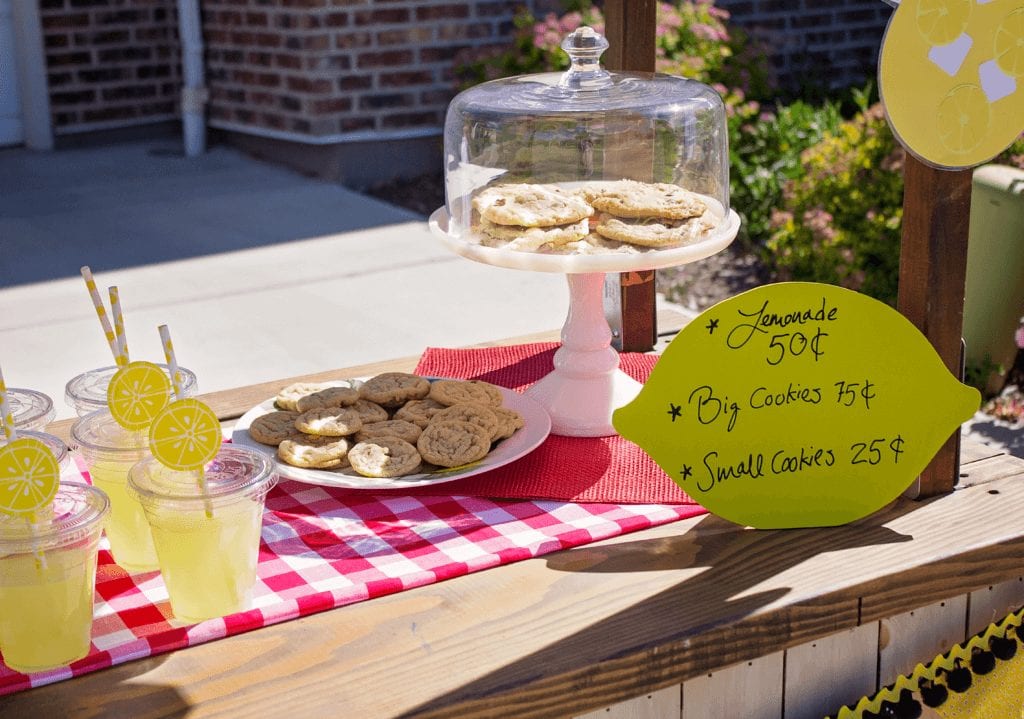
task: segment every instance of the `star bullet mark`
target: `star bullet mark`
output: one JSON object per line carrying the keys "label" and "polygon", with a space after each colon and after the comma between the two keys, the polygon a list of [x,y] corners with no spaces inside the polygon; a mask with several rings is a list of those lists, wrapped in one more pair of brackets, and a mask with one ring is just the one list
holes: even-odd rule
{"label": "star bullet mark", "polygon": [[711,318],[705,328],[709,331],[709,334],[713,334],[718,327],[719,323],[719,319],[715,318]]}
{"label": "star bullet mark", "polygon": [[676,405],[672,403],[669,403],[670,409],[666,412],[671,415],[671,420],[673,424],[676,419],[681,417],[681,406]]}
{"label": "star bullet mark", "polygon": [[692,474],[692,469],[690,465],[684,465],[680,472],[682,476],[683,481],[687,480]]}

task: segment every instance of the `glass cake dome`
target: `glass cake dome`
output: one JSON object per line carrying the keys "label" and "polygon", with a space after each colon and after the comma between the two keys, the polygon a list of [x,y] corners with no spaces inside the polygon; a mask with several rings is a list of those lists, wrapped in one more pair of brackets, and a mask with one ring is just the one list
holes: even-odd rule
{"label": "glass cake dome", "polygon": [[551,371],[525,392],[551,416],[551,433],[568,436],[607,436],[615,433],[611,413],[634,398],[642,385],[621,370],[602,305],[604,273],[650,270],[697,261],[724,249],[737,235],[740,219],[729,206],[729,170],[726,115],[723,101],[712,88],[692,80],[656,73],[612,73],[601,68],[599,59],[609,43],[590,27],[580,27],[561,43],[571,62],[567,72],[524,75],[480,84],[457,95],[448,106],[444,135],[445,204],[429,217],[430,232],[455,254],[483,263],[513,269],[565,273],[569,288],[569,309]]}
{"label": "glass cake dome", "polygon": [[[580,27],[561,43],[571,62],[568,71],[534,74],[489,81],[458,94],[448,106],[444,132],[445,200],[443,230],[450,238],[490,248],[554,255],[646,254],[698,244],[714,236],[725,240],[701,255],[712,254],[734,238],[739,221],[729,209],[729,168],[725,104],[712,88],[693,80],[657,73],[607,72],[598,61],[609,43],[590,27]],[[648,257],[631,264],[653,268],[678,262]],[[549,267],[530,265],[527,269],[566,270],[556,262]]]}

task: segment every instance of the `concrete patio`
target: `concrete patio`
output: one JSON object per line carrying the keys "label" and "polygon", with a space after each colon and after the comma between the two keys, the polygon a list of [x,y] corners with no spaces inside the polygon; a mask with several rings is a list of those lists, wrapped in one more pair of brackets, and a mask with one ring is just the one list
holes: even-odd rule
{"label": "concrete patio", "polygon": [[217,146],[196,160],[184,158],[173,141],[137,143],[39,153],[21,149],[0,150],[0,365],[9,386],[36,388],[52,397],[60,418],[73,415],[63,400],[65,382],[85,369],[111,364],[111,355],[78,270],[89,264],[103,295],[111,284],[119,287],[132,359],[163,360],[156,327],[168,324],[180,363],[196,371],[202,392],[392,357],[420,354],[426,346],[459,346],[560,327],[566,316],[568,293],[564,276],[496,268],[465,260],[444,249],[431,235],[423,218],[403,209]]}

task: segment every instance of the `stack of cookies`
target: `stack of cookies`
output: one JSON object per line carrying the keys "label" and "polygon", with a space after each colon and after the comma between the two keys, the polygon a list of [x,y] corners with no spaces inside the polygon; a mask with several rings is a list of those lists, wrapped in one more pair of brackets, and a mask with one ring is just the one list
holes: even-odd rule
{"label": "stack of cookies", "polygon": [[662,249],[692,244],[717,225],[716,218],[699,196],[676,185],[667,183],[647,183],[624,179],[587,183],[571,191],[552,184],[502,184],[486,187],[473,198],[473,230],[484,245],[512,250],[586,254],[617,252],[636,252],[645,249]]}
{"label": "stack of cookies", "polygon": [[544,246],[557,247],[586,237],[589,232],[588,219],[595,211],[581,196],[566,191],[554,185],[526,184],[503,184],[486,188],[473,198],[473,207],[477,214],[474,229],[485,238],[485,244],[526,251],[534,251]]}
{"label": "stack of cookies", "polygon": [[698,196],[674,184],[662,183],[644,183],[631,180],[592,183],[581,188],[580,193],[597,212],[593,222],[593,229],[604,238],[646,247],[659,248],[692,244],[705,232],[714,227],[712,216],[707,211],[707,206]]}
{"label": "stack of cookies", "polygon": [[498,387],[478,380],[436,380],[432,382],[415,374],[391,372],[375,376],[360,385],[343,387],[303,383],[286,386],[275,398],[276,410],[254,419],[247,430],[254,441],[276,447],[279,460],[292,466],[323,470],[352,470],[366,477],[395,477],[476,463],[485,457],[497,443],[508,438],[524,425],[520,414],[503,406],[503,394]]}

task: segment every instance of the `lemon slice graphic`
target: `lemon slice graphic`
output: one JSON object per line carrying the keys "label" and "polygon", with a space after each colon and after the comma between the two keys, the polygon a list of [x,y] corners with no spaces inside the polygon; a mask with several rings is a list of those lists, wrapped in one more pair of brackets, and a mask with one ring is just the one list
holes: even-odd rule
{"label": "lemon slice graphic", "polygon": [[52,451],[42,442],[34,438],[22,437],[0,447],[0,512],[17,515],[29,515],[51,502],[58,489],[60,470]]}
{"label": "lemon slice graphic", "polygon": [[941,142],[950,151],[958,154],[970,152],[981,144],[988,133],[991,117],[990,107],[982,89],[976,85],[966,84],[958,86],[949,92],[940,102],[937,111],[937,128]]}
{"label": "lemon slice graphic", "polygon": [[916,17],[918,29],[925,39],[933,45],[945,45],[952,42],[962,34],[967,26],[971,11],[971,0],[919,0]]}
{"label": "lemon slice graphic", "polygon": [[124,428],[130,430],[141,430],[150,425],[154,418],[169,402],[170,382],[161,368],[154,364],[146,362],[132,362],[115,373],[108,386],[108,405],[113,418]]}
{"label": "lemon slice graphic", "polygon": [[998,67],[1010,76],[1017,77],[1024,75],[1024,8],[1019,8],[1005,17],[996,30],[995,37],[994,58]]}
{"label": "lemon slice graphic", "polygon": [[150,427],[149,444],[153,456],[164,465],[174,470],[187,471],[200,469],[216,455],[221,443],[221,426],[216,414],[206,405],[194,399],[183,399],[171,403],[155,417]]}

